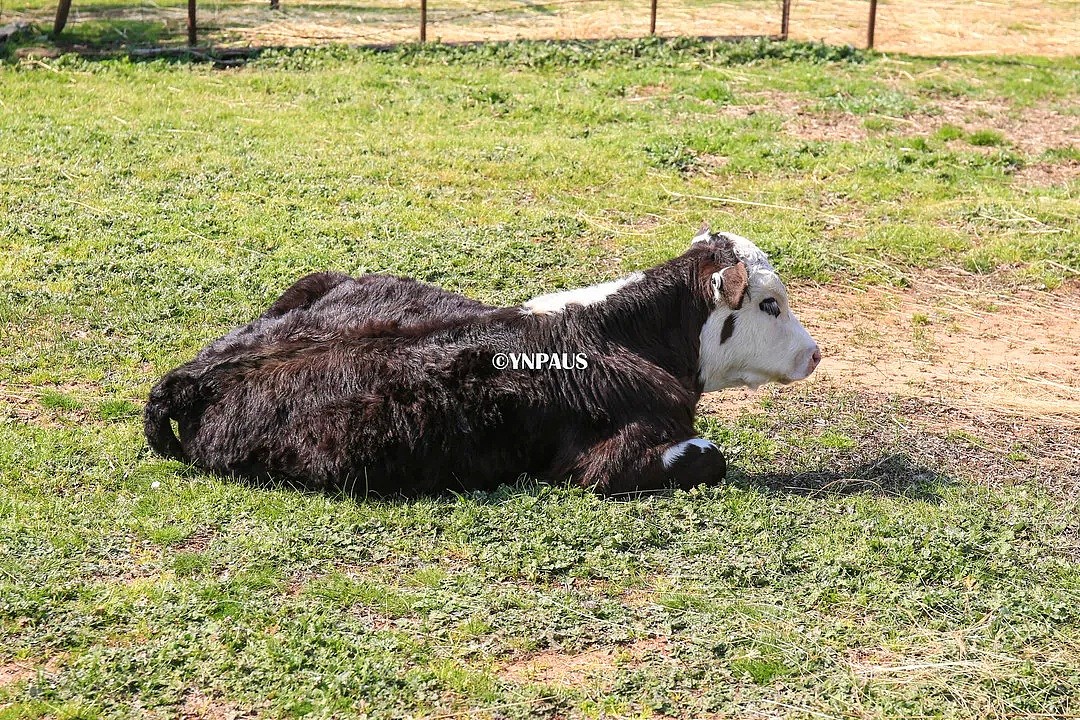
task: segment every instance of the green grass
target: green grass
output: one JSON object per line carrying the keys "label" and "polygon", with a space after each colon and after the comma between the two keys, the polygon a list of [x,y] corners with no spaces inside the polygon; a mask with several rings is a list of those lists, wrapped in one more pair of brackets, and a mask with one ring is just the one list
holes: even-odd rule
{"label": "green grass", "polygon": [[[733,470],[725,487],[615,501],[527,482],[493,493],[398,501],[366,501],[249,489],[150,455],[141,436],[139,408],[152,381],[214,337],[255,315],[298,275],[322,268],[405,273],[493,302],[514,303],[540,292],[609,278],[679,253],[703,219],[757,239],[791,281],[900,282],[913,270],[957,263],[988,272],[1004,264],[1053,285],[1074,277],[1080,264],[1076,186],[1026,187],[1014,175],[1030,162],[1070,162],[1076,150],[1057,146],[1034,157],[1009,142],[977,143],[965,131],[872,120],[867,140],[801,139],[786,129],[782,112],[736,113],[731,107],[761,105],[764,92],[787,93],[820,113],[851,112],[864,119],[932,115],[942,98],[1009,99],[1018,107],[1076,104],[1077,61],[891,59],[822,46],[637,42],[274,52],[234,70],[184,62],[82,58],[0,65],[0,679],[0,718],[170,716],[198,694],[227,711],[252,708],[269,717],[394,716],[531,717],[863,714],[967,717],[1076,712],[1080,686],[1080,564],[1076,550],[1075,474],[1045,475],[1038,463],[1068,450],[1053,429],[988,422],[978,436],[920,425],[917,406],[793,388],[766,392],[756,407],[700,420],[700,432],[725,447]],[[615,661],[603,674],[575,683],[514,681],[503,666],[530,654],[626,647],[665,638],[667,651]]]}
{"label": "green grass", "polygon": [[968,142],[973,145],[978,146],[997,146],[1006,144],[1005,139],[1001,133],[993,130],[981,130],[971,133],[968,137]]}

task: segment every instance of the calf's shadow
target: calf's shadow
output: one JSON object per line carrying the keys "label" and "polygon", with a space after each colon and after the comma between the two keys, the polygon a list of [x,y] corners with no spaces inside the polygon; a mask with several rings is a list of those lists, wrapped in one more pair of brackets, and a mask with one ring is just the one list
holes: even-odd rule
{"label": "calf's shadow", "polygon": [[[800,495],[809,497],[865,494],[904,497],[929,502],[939,502],[941,489],[955,482],[951,477],[933,468],[916,462],[908,454],[891,452],[858,462],[839,464],[832,468],[789,472],[752,473],[743,471],[735,462],[729,466],[727,478],[716,484],[774,494]],[[386,495],[314,490],[286,482],[255,481],[238,478],[222,478],[230,482],[238,482],[254,489],[296,492],[303,494],[322,494],[342,500],[407,503],[422,497],[450,500],[465,494],[474,502],[497,505],[514,495],[542,495],[564,485],[554,485],[524,478],[515,483],[501,486],[493,490],[456,490],[452,488],[439,492],[416,495]],[[617,502],[643,497],[672,495],[673,489],[654,490],[603,495],[608,501]],[[188,464],[175,469],[176,474],[187,479],[192,479],[204,473]]]}
{"label": "calf's shadow", "polygon": [[765,492],[808,496],[865,494],[898,496],[932,502],[939,502],[941,488],[955,484],[955,480],[941,471],[917,462],[904,452],[888,452],[859,462],[840,464],[833,468],[784,473],[771,472],[756,474],[743,472],[736,468],[729,472],[726,483],[737,487],[760,490]]}

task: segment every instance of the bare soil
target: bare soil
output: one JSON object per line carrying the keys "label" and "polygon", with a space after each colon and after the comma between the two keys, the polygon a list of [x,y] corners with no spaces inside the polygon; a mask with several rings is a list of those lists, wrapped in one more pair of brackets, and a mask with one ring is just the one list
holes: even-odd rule
{"label": "bare soil", "polygon": [[[1080,117],[1049,106],[1017,108],[1002,100],[989,101],[963,97],[938,99],[928,109],[902,117],[875,115],[868,116],[847,112],[816,109],[796,96],[781,91],[754,94],[754,102],[747,105],[734,105],[723,108],[723,114],[733,117],[747,117],[763,111],[784,117],[784,129],[788,134],[810,141],[864,141],[874,132],[867,127],[867,119],[873,118],[896,127],[898,132],[915,135],[930,134],[947,125],[955,126],[968,133],[989,130],[999,132],[1009,144],[1030,155],[1037,155],[1049,149],[1071,147],[1080,144]],[[1056,170],[1048,178],[1055,182],[1073,180],[1076,171]],[[1068,168],[1071,163],[1063,162],[1060,166]]]}
{"label": "bare soil", "polygon": [[938,270],[917,275],[911,288],[860,288],[844,284],[799,288],[793,294],[799,315],[821,346],[824,359],[813,382],[849,386],[853,384],[892,394],[947,399],[954,406],[993,414],[1029,418],[1075,428],[1080,426],[1080,284],[1068,284],[1052,292],[1004,287],[991,277],[971,275],[958,270]]}
{"label": "bare soil", "polygon": [[537,653],[504,664],[497,673],[502,680],[519,684],[537,684],[570,687],[593,685],[601,687],[610,687],[616,674],[639,665],[649,659],[670,659],[670,654],[665,637],[639,640],[626,645],[592,649],[578,653],[566,653],[554,650]]}
{"label": "bare soil", "polygon": [[8,688],[25,682],[35,677],[36,671],[27,665],[11,662],[13,663],[0,664],[0,688]]}
{"label": "bare soil", "polygon": [[[864,410],[889,404],[906,419],[904,433],[925,439],[924,434],[967,432],[985,442],[991,465],[1016,445],[1026,446],[1041,460],[1037,470],[1080,477],[1080,283],[1067,284],[1052,292],[1011,286],[992,276],[976,276],[957,270],[938,270],[915,276],[910,288],[860,287],[842,283],[792,288],[793,308],[822,348],[823,361],[813,376],[797,387],[808,396],[800,402],[827,404],[842,394],[857,394]],[[758,406],[762,391],[730,390],[705,396],[698,412],[723,415]]]}
{"label": "bare soil", "polygon": [[1017,172],[1015,177],[1018,182],[1031,187],[1044,187],[1064,186],[1080,181],[1080,162],[1073,161],[1058,163],[1042,162],[1029,165],[1022,168]]}
{"label": "bare soil", "polygon": [[182,720],[241,720],[245,718],[254,718],[254,714],[243,710],[232,704],[211,697],[198,690],[191,690],[186,695],[178,711],[178,717]]}
{"label": "bare soil", "polygon": [[730,390],[704,396],[698,413],[726,417],[757,414],[770,436],[805,427],[809,432],[850,416],[858,419],[857,443],[846,463],[822,456],[824,471],[803,472],[810,447],[791,451],[794,474],[755,478],[754,482],[796,492],[857,492],[871,486],[890,492],[906,492],[923,475],[940,473],[989,485],[1036,480],[1057,495],[1076,498],[1080,474],[1080,283],[1063,286],[1052,292],[1016,286],[992,276],[974,276],[958,270],[939,270],[914,276],[909,288],[878,287],[862,288],[840,283],[792,288],[793,307],[822,348],[823,362],[810,380],[785,388],[770,387],[758,391]]}
{"label": "bare soil", "polygon": [[[9,689],[36,679],[40,672],[46,679],[59,672],[67,658],[67,654],[57,654],[46,658],[35,658],[22,661],[16,661],[0,662],[0,689]],[[5,708],[0,702],[0,712]]]}

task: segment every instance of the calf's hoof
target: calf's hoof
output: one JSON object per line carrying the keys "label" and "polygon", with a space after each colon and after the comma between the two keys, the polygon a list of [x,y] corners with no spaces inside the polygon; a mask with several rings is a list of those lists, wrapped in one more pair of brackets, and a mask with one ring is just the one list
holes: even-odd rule
{"label": "calf's hoof", "polygon": [[727,464],[723,454],[715,444],[700,438],[694,438],[671,446],[663,455],[662,461],[669,481],[674,487],[686,490],[699,485],[717,485],[726,477]]}

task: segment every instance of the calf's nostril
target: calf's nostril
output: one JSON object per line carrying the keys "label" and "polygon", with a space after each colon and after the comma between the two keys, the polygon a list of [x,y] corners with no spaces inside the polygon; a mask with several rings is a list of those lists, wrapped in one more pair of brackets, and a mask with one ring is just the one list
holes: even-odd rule
{"label": "calf's nostril", "polygon": [[821,354],[819,349],[815,349],[812,355],[812,360],[814,365],[820,363],[821,358]]}

